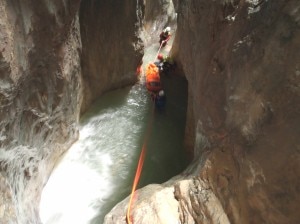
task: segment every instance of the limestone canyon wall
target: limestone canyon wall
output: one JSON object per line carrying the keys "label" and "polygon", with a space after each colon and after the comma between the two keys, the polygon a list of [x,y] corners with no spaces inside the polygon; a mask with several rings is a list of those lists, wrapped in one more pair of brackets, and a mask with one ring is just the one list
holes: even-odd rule
{"label": "limestone canyon wall", "polygon": [[[300,195],[300,142],[299,138],[300,134],[300,54],[298,50],[300,45],[300,1],[230,0],[226,1],[188,0],[185,1],[174,1],[177,12],[177,31],[172,50],[172,54],[185,74],[189,85],[189,96],[186,132],[186,146],[194,158],[190,166],[182,173],[162,185],[150,185],[137,191],[137,197],[131,212],[134,223],[279,223],[300,223],[299,209]],[[105,223],[124,223],[128,198],[115,207],[105,218]]]}
{"label": "limestone canyon wall", "polygon": [[39,223],[38,208],[41,191],[49,176],[58,157],[62,155],[78,137],[77,125],[80,112],[85,110],[104,91],[134,82],[136,77],[134,73],[137,63],[141,58],[142,45],[138,41],[136,34],[138,27],[137,7],[135,1],[61,0],[50,1],[46,0],[33,1],[13,0],[0,0],[0,114],[1,118],[0,127],[0,223]]}
{"label": "limestone canyon wall", "polygon": [[161,31],[167,26],[172,26],[172,34],[176,27],[176,14],[174,10],[173,0],[145,0],[141,6],[143,14],[142,13],[143,19],[143,25],[142,29],[145,31],[141,33],[141,37],[146,47],[155,42],[157,42],[158,37]]}
{"label": "limestone canyon wall", "polygon": [[140,1],[108,0],[99,0],[87,1],[81,1],[80,16],[80,25],[83,49],[82,52],[82,69],[84,84],[84,98],[82,107],[82,111],[86,110],[89,104],[106,91],[122,86],[134,83],[136,81],[135,70],[141,60],[143,52],[143,44],[139,36],[139,31],[141,20],[142,9],[138,3]]}
{"label": "limestone canyon wall", "polygon": [[79,22],[77,12],[79,1],[21,1],[17,0],[7,1],[1,0],[0,5],[0,75],[1,79],[0,90],[1,103],[0,164],[1,177],[0,184],[1,209],[0,223],[33,223],[38,222],[38,214],[37,209],[41,190],[48,177],[55,158],[70,146],[71,142],[78,136],[76,125],[79,113],[81,80],[80,75],[81,68],[79,62],[81,43],[79,33]]}
{"label": "limestone canyon wall", "polygon": [[[189,86],[188,116],[186,130],[186,147],[195,158],[187,170],[163,185],[150,185],[138,191],[139,197],[132,211],[134,219],[138,223],[195,223],[299,223],[300,182],[300,144],[299,139],[300,129],[300,55],[298,49],[300,45],[300,3],[296,0],[273,1],[269,0],[197,0],[173,1],[178,17],[171,11],[171,1],[91,0],[67,0],[41,1],[0,0],[0,146],[0,223],[39,223],[37,208],[42,187],[46,182],[57,158],[76,140],[78,134],[77,127],[79,116],[98,96],[111,89],[135,82],[134,70],[141,59],[143,45],[140,38],[146,41],[165,24],[177,18],[177,29],[172,54],[188,80]],[[127,201],[125,199],[107,215],[105,223],[125,223]],[[144,35],[140,29],[146,29]],[[150,16],[158,18],[158,22]]]}
{"label": "limestone canyon wall", "polygon": [[[300,187],[300,156],[299,152],[300,142],[298,137],[300,133],[300,79],[299,64],[300,54],[297,49],[300,45],[300,3],[296,1],[185,1],[178,6],[178,28],[173,53],[181,63],[189,84],[189,115],[187,127],[188,145],[195,144],[194,149],[195,158],[202,162],[200,171],[196,173],[198,178],[204,181],[221,203],[224,212],[232,223],[298,223],[300,219],[299,213]],[[197,223],[201,223],[202,218],[197,217]],[[187,205],[182,199],[178,201]]]}

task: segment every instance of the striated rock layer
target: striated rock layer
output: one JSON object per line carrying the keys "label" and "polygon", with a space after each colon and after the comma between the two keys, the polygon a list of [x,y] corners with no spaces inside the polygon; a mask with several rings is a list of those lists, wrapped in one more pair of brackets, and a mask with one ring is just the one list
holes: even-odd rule
{"label": "striated rock layer", "polygon": [[[0,223],[40,223],[38,215],[38,206],[42,189],[48,178],[58,157],[62,155],[78,137],[77,125],[80,112],[85,110],[97,96],[110,89],[134,82],[136,65],[141,57],[141,47],[136,36],[138,29],[137,4],[130,0],[115,1],[61,0],[50,1],[42,0],[37,1],[7,0],[0,0],[0,117]],[[130,19],[127,27],[125,18]]]}
{"label": "striated rock layer", "polygon": [[[186,147],[194,159],[184,173],[161,185],[151,185],[139,190],[131,212],[134,223],[285,223],[300,223],[299,209],[300,199],[300,82],[300,55],[299,51],[300,41],[300,4],[298,0],[282,1],[267,1],[237,0],[225,1],[188,0],[176,2],[177,18],[177,30],[172,53],[185,74],[189,84],[188,116],[186,130]],[[106,216],[105,223],[124,223],[128,198],[119,204]]]}

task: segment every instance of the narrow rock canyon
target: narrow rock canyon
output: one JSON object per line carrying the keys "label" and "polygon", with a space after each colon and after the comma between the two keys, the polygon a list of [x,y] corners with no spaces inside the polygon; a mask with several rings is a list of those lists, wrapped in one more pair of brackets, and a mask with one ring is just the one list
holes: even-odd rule
{"label": "narrow rock canyon", "polygon": [[[133,223],[287,223],[299,223],[300,185],[300,30],[300,3],[296,0],[273,1],[269,0],[172,0],[153,1],[109,0],[67,0],[41,1],[0,0],[0,127],[0,223],[41,223],[39,216],[39,203],[42,190],[58,160],[78,138],[78,123],[81,116],[102,94],[111,90],[134,84],[137,80],[135,72],[144,54],[144,49],[157,40],[161,30],[167,25],[172,26],[174,40],[170,54],[177,63],[177,74],[184,74],[188,84],[188,101],[185,131],[185,149],[190,159],[190,165],[182,172],[163,184],[151,184],[137,190],[137,197],[131,211]],[[126,214],[129,197],[119,203],[106,215],[104,223],[126,223]]]}

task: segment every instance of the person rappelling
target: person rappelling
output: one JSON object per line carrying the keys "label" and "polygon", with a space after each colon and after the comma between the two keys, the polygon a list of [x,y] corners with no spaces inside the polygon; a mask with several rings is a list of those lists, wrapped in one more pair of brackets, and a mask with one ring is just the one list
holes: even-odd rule
{"label": "person rappelling", "polygon": [[166,27],[162,32],[160,35],[160,41],[159,39],[160,46],[156,56],[155,55],[155,60],[158,59],[158,61],[147,64],[145,72],[146,83],[146,87],[148,91],[150,94],[152,101],[154,101],[156,108],[161,109],[163,108],[166,102],[166,98],[165,93],[163,90],[161,82],[160,75],[162,71],[166,72],[167,71],[167,67],[166,66],[170,65],[169,62],[171,58],[169,57],[165,57],[161,54],[159,53],[162,47],[166,45],[171,36],[171,32],[170,34],[171,29],[170,27]]}
{"label": "person rappelling", "polygon": [[149,63],[146,67],[146,74],[145,72],[146,78],[146,87],[148,91],[154,93],[158,93],[162,88],[159,72],[159,70],[157,66],[153,63]]}
{"label": "person rappelling", "polygon": [[166,97],[164,92],[162,86],[160,78],[159,70],[157,66],[153,63],[149,63],[146,67],[146,74],[145,72],[146,78],[146,87],[150,94],[151,99],[154,103],[156,107],[156,108],[160,110],[164,108],[166,101]]}
{"label": "person rappelling", "polygon": [[164,47],[167,43],[171,36],[171,29],[169,26],[167,27],[163,30],[159,36],[160,38],[159,42],[160,46]]}
{"label": "person rappelling", "polygon": [[162,56],[164,55],[159,53],[157,57],[157,61],[153,63],[155,63],[159,69],[160,74],[164,74],[167,75],[174,69],[175,65],[175,63],[173,59],[169,56]]}

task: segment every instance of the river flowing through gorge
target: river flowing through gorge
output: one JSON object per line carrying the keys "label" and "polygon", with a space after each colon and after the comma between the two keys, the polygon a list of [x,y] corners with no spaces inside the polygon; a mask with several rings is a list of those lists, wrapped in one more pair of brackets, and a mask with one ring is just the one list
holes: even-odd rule
{"label": "river flowing through gorge", "polygon": [[[138,188],[151,183],[162,183],[182,171],[186,165],[186,158],[183,149],[183,141],[187,98],[186,100],[187,85],[186,80],[179,76],[169,76],[163,78],[164,89],[167,95],[167,104],[163,111],[155,110],[145,87],[141,81],[133,86],[116,90],[103,95],[81,119],[79,140],[70,148],[53,172],[43,191],[40,207],[40,214],[43,224],[63,224],[70,223],[74,224],[95,223],[102,223],[105,215],[114,205],[130,194],[132,184],[138,159],[145,136],[148,123],[153,121],[149,139],[144,167]],[[157,50],[156,46],[152,46],[143,61],[148,61],[155,56]]]}

